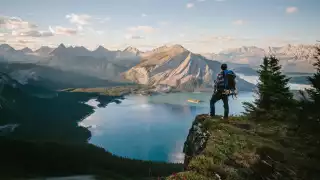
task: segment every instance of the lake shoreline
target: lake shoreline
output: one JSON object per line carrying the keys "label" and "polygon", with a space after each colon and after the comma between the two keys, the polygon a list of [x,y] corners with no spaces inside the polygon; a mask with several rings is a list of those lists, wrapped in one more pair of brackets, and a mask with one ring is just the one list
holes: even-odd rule
{"label": "lake shoreline", "polygon": [[[148,96],[143,96],[135,94],[128,95],[119,104],[115,103],[111,103],[105,108],[95,108],[95,112],[80,124],[86,127],[91,127],[92,137],[89,143],[105,148],[108,151],[118,156],[150,161],[174,163],[181,163],[183,159],[182,152],[183,143],[186,139],[189,128],[196,115],[200,113],[209,113],[209,103],[212,93],[210,92],[192,93],[180,92],[178,93],[167,93]],[[230,98],[230,115],[239,115],[243,110],[241,102],[249,100],[250,102],[252,93],[248,92],[244,93],[240,92],[238,99]],[[217,114],[222,114],[223,110],[222,102],[218,101],[216,106]],[[199,99],[203,103],[191,103],[187,101],[189,99]],[[93,99],[87,103],[91,106],[96,106],[97,102]]]}

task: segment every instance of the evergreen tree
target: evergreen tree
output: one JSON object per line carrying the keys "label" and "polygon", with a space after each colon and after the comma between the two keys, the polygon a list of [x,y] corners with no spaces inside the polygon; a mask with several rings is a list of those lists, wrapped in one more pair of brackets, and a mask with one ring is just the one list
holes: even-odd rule
{"label": "evergreen tree", "polygon": [[282,74],[281,69],[281,65],[279,65],[279,60],[273,56],[268,57],[264,57],[263,62],[260,66],[260,68],[258,71],[259,77],[259,81],[257,85],[257,92],[256,90],[257,97],[253,103],[245,102],[244,107],[246,111],[245,114],[249,115],[253,119],[271,119],[278,120],[286,118],[286,114],[290,108],[292,108],[294,104],[293,95],[290,91],[288,86],[289,78]]}
{"label": "evergreen tree", "polygon": [[[309,82],[310,81],[312,88],[306,90],[308,97],[305,97],[302,102],[303,106],[302,107],[302,117],[304,124],[316,131],[320,131],[320,110],[319,112],[320,104],[320,47],[316,47],[316,51],[315,58],[316,60],[314,64],[313,64],[316,69],[316,73],[311,77],[308,77]],[[305,120],[308,119],[306,123]]]}
{"label": "evergreen tree", "polygon": [[271,95],[272,99],[274,99],[270,102],[276,107],[281,109],[286,108],[284,109],[290,108],[290,109],[294,106],[293,95],[291,91],[290,92],[289,82],[290,78],[289,78],[281,72],[281,65],[279,65],[279,61],[276,57],[272,56],[271,56],[269,60],[270,67],[271,71],[271,76],[270,85],[268,89],[272,94]]}

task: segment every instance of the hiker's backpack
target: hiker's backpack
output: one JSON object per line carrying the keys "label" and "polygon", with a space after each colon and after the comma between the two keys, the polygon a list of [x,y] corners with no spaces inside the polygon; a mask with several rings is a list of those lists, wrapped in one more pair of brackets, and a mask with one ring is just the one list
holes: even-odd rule
{"label": "hiker's backpack", "polygon": [[217,77],[217,89],[222,90],[229,90],[233,91],[236,90],[236,82],[235,80],[236,76],[234,72],[230,70],[224,70],[219,73]]}

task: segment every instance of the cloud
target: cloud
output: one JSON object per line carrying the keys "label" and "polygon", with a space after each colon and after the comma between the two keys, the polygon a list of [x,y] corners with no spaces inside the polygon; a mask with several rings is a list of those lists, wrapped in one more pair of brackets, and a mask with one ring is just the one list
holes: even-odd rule
{"label": "cloud", "polygon": [[159,21],[158,24],[164,26],[169,24],[171,22],[165,21]]}
{"label": "cloud", "polygon": [[199,2],[203,2],[207,0],[205,0],[196,0]]}
{"label": "cloud", "polygon": [[15,36],[17,37],[7,39],[6,42],[6,43],[15,48],[19,48],[28,47],[32,48],[35,44],[40,42],[40,39],[36,39],[32,37],[25,37]]}
{"label": "cloud", "polygon": [[85,25],[89,24],[92,17],[90,15],[84,14],[75,14],[71,13],[73,14],[68,14],[65,16],[68,20],[69,18],[70,23],[76,24],[79,25]]}
{"label": "cloud", "polygon": [[101,30],[97,30],[91,27],[88,27],[84,29],[84,31],[99,35],[101,35],[105,33],[105,31]]}
{"label": "cloud", "polygon": [[209,40],[215,40],[230,41],[237,39],[231,36],[212,36],[207,39]]}
{"label": "cloud", "polygon": [[36,41],[24,39],[19,39],[21,40],[17,40],[17,42],[23,44],[27,44],[35,42]]}
{"label": "cloud", "polygon": [[15,36],[33,37],[46,37],[53,36],[53,33],[49,31],[44,31],[32,30],[28,30],[26,31],[12,31],[12,35]]}
{"label": "cloud", "polygon": [[27,21],[22,20],[21,18],[15,17],[0,16],[0,28],[3,29],[9,30],[26,29],[30,29],[37,28],[37,25],[34,24]]}
{"label": "cloud", "polygon": [[99,35],[101,35],[105,33],[104,31],[100,30],[96,30],[95,32]]}
{"label": "cloud", "polygon": [[131,27],[127,29],[131,32],[138,32],[138,31],[146,33],[151,33],[155,31],[156,31],[156,29],[150,26],[134,26],[136,27]]}
{"label": "cloud", "polygon": [[205,45],[212,43],[227,43],[239,41],[244,42],[254,41],[256,39],[241,37],[223,36],[204,36],[204,37],[196,39],[197,40],[185,40],[184,43],[189,44],[207,44]]}
{"label": "cloud", "polygon": [[188,9],[194,7],[194,4],[192,3],[187,3],[186,5],[186,9],[187,7]]}
{"label": "cloud", "polygon": [[244,21],[242,20],[237,20],[233,22],[233,24],[238,25],[243,25],[244,23]]}
{"label": "cloud", "polygon": [[95,18],[93,19],[98,20],[99,23],[103,23],[102,24],[107,22],[111,20],[111,17],[107,17],[103,18]]}
{"label": "cloud", "polygon": [[125,38],[128,39],[145,39],[145,37],[144,36],[136,35],[129,34],[125,35]]}
{"label": "cloud", "polygon": [[140,15],[143,17],[146,17],[148,15],[144,13]]}
{"label": "cloud", "polygon": [[77,29],[71,28],[67,28],[59,26],[57,26],[54,28],[53,28],[50,26],[49,28],[51,33],[59,35],[73,35],[77,34]]}
{"label": "cloud", "polygon": [[297,12],[298,10],[298,8],[296,7],[287,7],[286,9],[286,13],[290,14],[293,13]]}
{"label": "cloud", "polygon": [[42,31],[38,30],[38,26],[36,24],[23,20],[22,19],[18,17],[14,17],[0,16],[0,28],[8,37],[9,40],[10,38],[14,39],[18,37],[45,37],[54,36],[52,35],[54,34],[49,31]]}

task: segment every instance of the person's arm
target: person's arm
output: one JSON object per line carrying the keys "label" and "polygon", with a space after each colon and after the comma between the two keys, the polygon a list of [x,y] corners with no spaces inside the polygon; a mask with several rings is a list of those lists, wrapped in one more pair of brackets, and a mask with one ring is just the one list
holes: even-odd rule
{"label": "person's arm", "polygon": [[217,90],[217,82],[218,81],[214,80],[214,94]]}
{"label": "person's arm", "polygon": [[218,91],[217,90],[217,86],[218,80],[217,82],[218,76],[217,74],[215,81],[214,79],[214,92]]}

